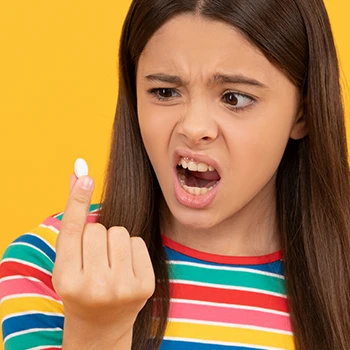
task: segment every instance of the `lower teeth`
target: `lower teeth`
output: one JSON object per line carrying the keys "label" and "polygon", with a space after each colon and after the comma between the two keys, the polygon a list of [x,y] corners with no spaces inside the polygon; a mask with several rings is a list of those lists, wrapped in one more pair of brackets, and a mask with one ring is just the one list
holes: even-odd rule
{"label": "lower teeth", "polygon": [[179,181],[181,185],[182,188],[187,192],[193,195],[195,195],[197,196],[205,194],[210,191],[215,187],[216,183],[212,186],[208,188],[202,187],[204,188],[194,187],[193,187],[185,185],[185,176],[179,176]]}

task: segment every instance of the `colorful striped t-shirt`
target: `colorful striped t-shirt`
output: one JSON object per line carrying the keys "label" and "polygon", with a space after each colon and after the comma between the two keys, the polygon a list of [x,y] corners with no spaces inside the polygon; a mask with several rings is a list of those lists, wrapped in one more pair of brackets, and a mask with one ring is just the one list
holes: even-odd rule
{"label": "colorful striped t-shirt", "polygon": [[[282,256],[280,252],[258,257],[235,257],[214,255],[191,249],[162,236],[169,269],[171,301],[166,331],[160,350],[260,350],[264,349],[277,350],[295,350],[293,339],[283,274]],[[52,285],[52,272],[55,260],[55,246],[63,213],[59,213],[48,218],[37,227],[22,235],[7,248],[0,264],[0,288],[2,331],[5,350],[40,349],[61,349],[64,321],[64,308]],[[99,204],[91,205],[87,222],[95,222],[98,215]]]}

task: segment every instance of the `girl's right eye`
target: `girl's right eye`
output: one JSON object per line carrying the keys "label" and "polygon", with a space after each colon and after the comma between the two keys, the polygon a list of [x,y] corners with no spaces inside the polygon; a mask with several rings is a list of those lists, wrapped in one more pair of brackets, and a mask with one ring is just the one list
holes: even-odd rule
{"label": "girl's right eye", "polygon": [[[180,96],[176,90],[171,88],[155,88],[157,89],[152,89],[148,91],[151,95],[159,101],[165,101],[171,99],[171,98]],[[174,93],[178,95],[176,95],[172,94]]]}

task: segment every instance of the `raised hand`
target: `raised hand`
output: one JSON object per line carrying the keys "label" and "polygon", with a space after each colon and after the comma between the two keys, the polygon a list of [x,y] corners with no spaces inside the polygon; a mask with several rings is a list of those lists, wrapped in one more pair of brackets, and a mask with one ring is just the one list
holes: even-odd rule
{"label": "raised hand", "polygon": [[86,223],[89,208],[93,191],[94,182],[90,176],[84,176],[78,179],[72,173],[71,178],[71,190],[62,221],[56,245],[56,260],[53,272],[53,284],[56,291],[63,301],[65,312],[65,318],[63,344],[64,349],[93,349],[97,348],[120,349],[130,349],[131,345],[132,328],[137,315],[154,291],[155,287],[155,278],[153,269],[146,245],[140,237],[130,237],[129,232],[123,227],[112,227],[107,230],[101,223]]}

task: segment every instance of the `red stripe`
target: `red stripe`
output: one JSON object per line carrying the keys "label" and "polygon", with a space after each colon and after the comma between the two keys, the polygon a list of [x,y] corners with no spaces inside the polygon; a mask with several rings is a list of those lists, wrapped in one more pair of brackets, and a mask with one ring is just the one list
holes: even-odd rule
{"label": "red stripe", "polygon": [[190,248],[179,243],[174,241],[168,237],[162,234],[162,241],[165,246],[178,252],[196,259],[202,260],[210,262],[225,264],[250,265],[256,265],[265,264],[278,261],[282,259],[282,250],[270,254],[259,256],[229,256],[213,254],[200,251]]}
{"label": "red stripe", "polygon": [[288,313],[289,310],[286,298],[255,292],[217,288],[190,285],[181,283],[174,283],[170,282],[170,289],[171,297],[177,299],[184,299],[211,302],[232,304],[264,308]]}
{"label": "red stripe", "polygon": [[52,283],[52,276],[46,273],[35,268],[18,262],[10,261],[3,261],[0,266],[0,278],[11,276],[18,276],[16,275],[32,277],[37,279],[43,282],[46,286],[52,290],[54,290]]}

